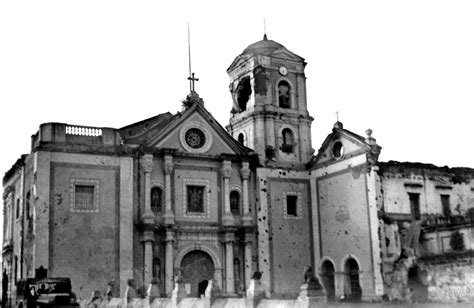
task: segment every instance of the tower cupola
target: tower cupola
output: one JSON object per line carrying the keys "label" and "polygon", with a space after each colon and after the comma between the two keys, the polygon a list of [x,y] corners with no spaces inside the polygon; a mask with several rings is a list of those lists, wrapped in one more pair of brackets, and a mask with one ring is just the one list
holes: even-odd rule
{"label": "tower cupola", "polygon": [[304,70],[306,63],[304,59],[289,50],[277,41],[269,40],[265,34],[263,39],[251,44],[238,55],[227,70],[230,77],[230,83],[229,87],[233,101],[230,122],[227,128],[232,135],[246,146],[255,150],[259,154],[263,164],[269,163],[276,166],[303,164],[310,160],[313,152],[311,145],[311,123],[313,119],[307,111],[306,86]]}

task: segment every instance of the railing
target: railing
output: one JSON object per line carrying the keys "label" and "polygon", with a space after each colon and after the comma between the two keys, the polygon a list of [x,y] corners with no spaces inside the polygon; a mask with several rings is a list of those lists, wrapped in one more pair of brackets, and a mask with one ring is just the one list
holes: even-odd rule
{"label": "railing", "polygon": [[97,137],[102,136],[102,129],[98,128],[87,127],[81,126],[71,126],[67,125],[66,128],[66,134],[69,135],[85,136],[92,137]]}
{"label": "railing", "polygon": [[470,216],[466,215],[446,216],[441,216],[435,215],[437,216],[429,216],[425,218],[422,224],[422,227],[427,228],[434,228],[454,226],[458,225],[473,224],[474,220]]}

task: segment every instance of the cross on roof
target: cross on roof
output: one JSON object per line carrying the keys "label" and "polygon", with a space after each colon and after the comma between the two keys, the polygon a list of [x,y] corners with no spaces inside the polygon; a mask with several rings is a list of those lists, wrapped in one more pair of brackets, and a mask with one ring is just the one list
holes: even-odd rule
{"label": "cross on roof", "polygon": [[191,76],[187,78],[190,82],[190,91],[193,92],[195,91],[195,82],[200,80],[198,79],[200,78],[195,78],[195,73],[191,73]]}

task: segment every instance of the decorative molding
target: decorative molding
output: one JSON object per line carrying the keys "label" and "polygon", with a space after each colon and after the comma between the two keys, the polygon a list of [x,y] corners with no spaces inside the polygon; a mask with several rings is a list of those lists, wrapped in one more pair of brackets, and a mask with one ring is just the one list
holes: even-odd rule
{"label": "decorative molding", "polygon": [[[183,179],[183,218],[201,219],[205,219],[210,218],[210,188],[209,180],[197,179]],[[203,203],[204,211],[203,213],[191,212],[187,212],[187,208],[188,204],[187,199],[187,185],[204,186]]]}
{"label": "decorative molding", "polygon": [[[100,180],[96,179],[88,179],[70,178],[70,211],[74,213],[100,213]],[[76,197],[75,195],[76,185],[81,185],[94,186],[93,207],[92,209],[77,209],[75,206]]]}
{"label": "decorative molding", "polygon": [[164,158],[163,169],[165,174],[171,174],[173,170],[174,166],[173,161],[173,157],[169,155],[165,155]]}
{"label": "decorative molding", "polygon": [[146,155],[142,156],[141,161],[142,165],[141,165],[144,172],[147,173],[151,173],[151,172],[153,168],[153,155],[149,154],[144,154]]}
{"label": "decorative molding", "polygon": [[342,205],[336,212],[335,217],[336,221],[338,221],[342,223],[344,223],[349,220],[350,220],[350,213],[346,205]]}
{"label": "decorative molding", "polygon": [[240,172],[242,180],[248,180],[250,176],[251,171],[250,171],[249,167],[249,163],[248,162],[244,162],[243,164],[242,162],[242,168]]}
{"label": "decorative molding", "polygon": [[[211,147],[213,143],[213,136],[208,129],[198,122],[191,122],[186,124],[180,129],[179,136],[179,140],[183,148],[187,151],[193,153],[204,153],[208,151]],[[187,143],[185,139],[185,135],[188,130],[194,128],[201,130],[204,134],[206,139],[205,143],[202,147],[197,149],[190,147]]]}
{"label": "decorative molding", "polygon": [[232,172],[231,161],[227,160],[224,160],[222,163],[221,173],[223,178],[230,178],[232,176]]}

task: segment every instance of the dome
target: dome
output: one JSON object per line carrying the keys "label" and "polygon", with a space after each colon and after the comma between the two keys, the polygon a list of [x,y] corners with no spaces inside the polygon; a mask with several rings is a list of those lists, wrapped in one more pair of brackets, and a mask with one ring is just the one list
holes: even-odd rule
{"label": "dome", "polygon": [[242,52],[242,54],[259,55],[269,55],[273,53],[275,51],[281,49],[286,49],[284,46],[272,40],[268,40],[266,35],[265,34],[263,40],[261,40],[250,45]]}

